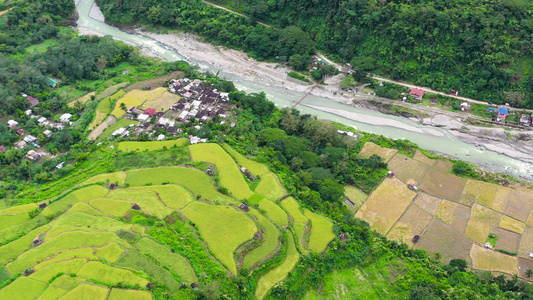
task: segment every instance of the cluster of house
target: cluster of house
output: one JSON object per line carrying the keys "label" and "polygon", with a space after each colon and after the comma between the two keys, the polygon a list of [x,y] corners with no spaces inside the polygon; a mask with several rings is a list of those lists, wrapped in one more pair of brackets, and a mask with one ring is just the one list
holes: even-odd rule
{"label": "cluster of house", "polygon": [[521,114],[520,117],[520,125],[524,126],[528,126],[528,127],[533,125],[533,113],[531,114]]}
{"label": "cluster of house", "polygon": [[[168,136],[177,136],[183,131],[177,127],[182,123],[187,123],[197,119],[201,123],[212,121],[218,124],[225,124],[228,117],[226,111],[226,107],[229,100],[229,93],[220,92],[214,86],[203,82],[199,79],[191,80],[187,78],[181,79],[174,79],[169,82],[169,91],[184,96],[178,102],[173,104],[170,111],[166,112],[158,112],[153,108],[147,108],[143,110],[132,106],[125,113],[126,118],[138,120],[139,124],[136,126],[132,125],[115,130],[111,135],[126,137],[132,133],[138,135],[144,132],[152,137],[157,130],[166,129],[166,134],[159,134],[156,140],[163,140]],[[207,142],[207,139],[194,136],[189,136],[191,144]],[[195,128],[200,129],[201,125],[196,125]],[[235,123],[230,123],[229,126],[235,126]]]}

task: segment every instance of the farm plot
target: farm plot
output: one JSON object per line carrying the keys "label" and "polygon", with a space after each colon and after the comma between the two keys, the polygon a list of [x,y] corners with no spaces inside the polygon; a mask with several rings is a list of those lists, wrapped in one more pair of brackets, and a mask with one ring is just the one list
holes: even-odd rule
{"label": "farm plot", "polygon": [[96,140],[107,128],[115,123],[116,123],[117,119],[113,116],[109,116],[106,120],[99,125],[94,128],[89,134],[87,138],[90,140]]}
{"label": "farm plot", "polygon": [[440,198],[448,200],[459,203],[462,194],[466,183],[466,179],[451,175],[437,170],[431,167],[428,171],[420,187],[423,191],[430,195]]}
{"label": "farm plot", "polygon": [[147,150],[150,151],[163,149],[165,147],[169,148],[175,146],[181,146],[185,145],[188,141],[185,137],[177,140],[157,141],[140,142],[138,141],[130,141],[120,142],[117,149],[125,152],[134,151],[143,151]]}
{"label": "farm plot", "polygon": [[149,292],[145,291],[133,290],[129,290],[123,289],[113,288],[110,293],[108,299],[109,300],[125,300],[123,299],[132,300],[151,300],[152,296]]}
{"label": "farm plot", "polygon": [[[116,95],[119,90],[120,89],[127,85],[130,82],[124,82],[111,86],[107,88],[96,96],[95,99],[98,101],[107,97],[109,97],[113,95]],[[124,94],[127,92],[123,91],[119,91]]]}
{"label": "farm plot", "polygon": [[228,206],[220,206],[210,205],[199,202],[193,202],[186,207],[182,211],[184,215],[198,226],[199,231],[211,250],[215,255],[233,274],[237,274],[237,270],[233,255],[236,248],[246,241],[252,238],[257,231],[255,224],[243,214]]}
{"label": "farm plot", "polygon": [[115,262],[120,257],[121,257],[124,252],[124,250],[116,243],[112,242],[110,243],[104,247],[97,249],[95,254],[99,257],[109,262]]}
{"label": "farm plot", "polygon": [[511,190],[510,188],[504,187],[499,186],[496,190],[494,199],[492,205],[492,209],[493,209],[499,212],[503,212],[504,211],[507,204],[509,194],[510,194]]}
{"label": "farm plot", "polygon": [[278,178],[273,172],[268,172],[262,176],[260,182],[255,189],[256,193],[274,201],[286,195],[286,192],[284,188],[281,184]]}
{"label": "farm plot", "polygon": [[520,277],[523,278],[527,278],[526,271],[529,269],[533,269],[533,260],[524,258],[523,257],[519,257],[517,258],[518,262],[518,269],[520,273]]}
{"label": "farm plot", "polygon": [[114,190],[109,193],[105,198],[111,199],[129,201],[138,205],[140,209],[149,214],[161,219],[173,212],[173,210],[166,206],[162,203],[154,192],[149,190],[138,190],[130,189],[128,190]]}
{"label": "farm plot", "polygon": [[510,231],[515,232],[519,234],[523,234],[526,228],[526,224],[523,223],[517,220],[504,215],[501,219],[501,221],[499,225],[500,228],[506,229]]}
{"label": "farm plot", "polygon": [[30,278],[44,282],[48,282],[51,279],[57,274],[61,272],[66,273],[64,274],[77,273],[80,268],[88,262],[85,258],[75,258],[77,259],[72,259],[64,261],[57,262],[46,266],[38,270],[29,276]]}
{"label": "farm plot", "polygon": [[293,197],[289,197],[285,199],[280,203],[283,208],[287,211],[292,218],[294,223],[307,223],[307,219],[302,213],[300,209],[300,206],[296,200]]}
{"label": "farm plot", "polygon": [[420,235],[431,221],[433,217],[430,213],[427,212],[415,205],[411,205],[404,214],[392,228],[389,232],[387,236],[388,238],[404,242],[408,245],[412,246],[413,244],[412,240],[415,235]]}
{"label": "farm plot", "polygon": [[363,205],[359,209],[355,216],[368,222],[373,229],[383,234],[386,234],[407,208],[416,194],[416,193],[407,188],[407,186],[397,179],[393,178],[387,178],[378,186]]}
{"label": "farm plot", "polygon": [[405,155],[397,154],[392,158],[388,164],[389,169],[396,175],[394,176],[403,182],[418,185],[422,182],[427,173],[430,166],[416,160],[409,158]]}
{"label": "farm plot", "polygon": [[105,214],[88,205],[88,204],[84,202],[80,202],[75,204],[67,211],[70,212],[80,212],[88,214],[95,216],[104,216]]}
{"label": "farm plot", "polygon": [[230,193],[237,199],[247,199],[254,194],[250,190],[250,189],[237,165],[230,155],[221,148],[218,144],[207,143],[205,144],[199,144],[188,146],[193,160],[214,163],[217,167],[219,172],[221,185],[227,188]]}
{"label": "farm plot", "polygon": [[255,295],[257,299],[263,299],[269,290],[277,283],[285,279],[290,271],[294,268],[297,263],[299,259],[299,255],[297,249],[296,251],[295,243],[291,235],[289,233],[287,241],[287,254],[285,259],[283,263],[279,266],[266,274],[259,279]]}
{"label": "farm plot", "polygon": [[131,125],[136,125],[140,122],[134,120],[122,119],[120,120],[106,128],[98,138],[98,141],[101,141],[111,136],[115,130],[116,130],[123,127],[128,127]]}
{"label": "farm plot", "polygon": [[533,199],[533,191],[531,190],[519,188],[515,190],[511,190],[508,197],[507,204],[505,208],[504,213],[509,216],[525,223],[530,213],[533,209],[533,201],[530,200]]}
{"label": "farm plot", "polygon": [[518,250],[518,254],[519,256],[528,257],[530,252],[532,252],[531,249],[533,249],[533,228],[531,227],[527,227],[520,240],[519,248]]}
{"label": "farm plot", "polygon": [[459,258],[468,258],[473,241],[463,235],[464,234],[453,227],[435,218],[434,218],[428,226],[423,234],[415,245],[415,249],[422,249],[431,254],[440,253],[442,256],[442,261],[448,262],[452,259]]}
{"label": "farm plot", "polygon": [[93,185],[76,190],[68,194],[59,200],[56,201],[49,205],[43,210],[41,214],[45,216],[51,215],[67,210],[69,206],[79,202],[86,202],[92,199],[104,197],[109,191],[107,188],[97,185]]}
{"label": "farm plot", "polygon": [[461,232],[463,232],[466,230],[471,214],[471,209],[470,207],[458,204],[455,208],[453,212],[453,214],[451,218],[450,225],[451,225]]}
{"label": "farm plot", "polygon": [[280,245],[279,238],[280,240],[280,232],[276,226],[272,224],[269,220],[255,210],[251,210],[251,212],[257,219],[257,220],[264,230],[262,237],[264,240],[262,244],[258,247],[253,250],[246,255],[243,261],[243,267],[247,268],[251,268],[257,263],[272,255]]}
{"label": "farm plot", "polygon": [[257,162],[246,158],[227,144],[223,144],[222,146],[232,157],[240,166],[244,167],[254,175],[257,176],[261,176],[269,171],[268,167],[263,164]]}
{"label": "farm plot", "polygon": [[26,204],[14,206],[0,210],[0,215],[14,215],[22,213],[26,213],[35,209],[39,207],[36,203],[32,203],[30,204]]}
{"label": "farm plot", "polygon": [[92,130],[102,123],[106,117],[111,111],[111,107],[114,101],[119,98],[126,94],[125,93],[122,89],[111,96],[110,96],[104,99],[103,99],[99,102],[95,112],[95,116],[93,120],[88,127],[88,131]]}
{"label": "farm plot", "polygon": [[111,183],[118,183],[118,185],[124,185],[124,184],[126,177],[126,172],[121,171],[117,171],[119,172],[107,173],[96,175],[88,179],[79,185],[85,185],[87,184],[100,182],[108,184]]}
{"label": "farm plot", "polygon": [[105,300],[109,292],[108,288],[86,283],[88,284],[81,284],[76,287],[60,299],[64,300],[101,300],[99,299]]}
{"label": "farm plot", "polygon": [[154,79],[152,79],[141,81],[136,82],[125,88],[128,91],[130,91],[138,89],[149,88],[153,89],[159,87],[165,86],[166,84],[166,80],[170,79],[179,78],[183,77],[184,73],[180,71],[176,71]]}
{"label": "farm plot", "polygon": [[115,232],[121,230],[130,230],[132,226],[131,224],[124,223],[112,218],[107,217],[95,216],[84,213],[76,212],[69,212],[62,215],[59,218],[48,224],[54,228],[58,228],[67,226],[74,227],[81,227],[99,230],[111,231]]}
{"label": "farm plot", "polygon": [[509,274],[519,274],[518,267],[517,268],[518,262],[517,257],[511,256],[495,251],[489,250],[477,245],[473,245],[470,254],[472,261],[472,265],[474,269],[485,270],[496,272],[501,272]]}
{"label": "farm plot", "polygon": [[364,157],[367,158],[375,154],[381,157],[386,162],[387,162],[399,151],[396,149],[392,149],[386,148],[379,146],[372,142],[367,142],[363,147],[360,152],[359,154]]}
{"label": "farm plot", "polygon": [[293,226],[294,233],[296,236],[296,245],[301,254],[307,255],[310,253],[306,250],[307,246],[307,242],[305,236],[307,223],[294,223]]}
{"label": "farm plot", "polygon": [[166,92],[166,88],[160,87],[155,89],[147,91],[135,90],[130,91],[117,101],[111,114],[120,119],[126,112],[121,108],[121,103],[124,103],[128,109],[131,106],[139,107],[147,101],[153,100],[161,95]]}
{"label": "farm plot", "polygon": [[499,238],[495,246],[496,249],[502,249],[511,252],[517,252],[521,236],[521,235],[518,234],[507,230],[504,230],[495,226],[491,226],[491,232],[496,234]]}
{"label": "farm plot", "polygon": [[89,205],[102,212],[109,215],[116,217],[120,217],[125,215],[131,208],[131,204],[128,202],[119,200],[115,200],[104,198],[99,198],[90,200]]}
{"label": "farm plot", "polygon": [[121,269],[109,266],[96,261],[91,261],[84,265],[78,272],[78,276],[89,279],[95,279],[106,283],[115,285],[122,282],[126,284],[133,285],[146,286],[148,280],[144,278],[138,276],[129,270]]}
{"label": "farm plot", "polygon": [[82,96],[75,100],[70,102],[67,104],[69,107],[73,107],[78,103],[84,104],[89,100],[91,99],[91,96],[95,95],[95,92],[90,92],[83,96]]}
{"label": "farm plot", "polygon": [[31,231],[22,237],[7,244],[0,246],[0,264],[4,265],[8,261],[16,257],[20,254],[25,251],[35,238],[41,234],[51,229],[51,226],[45,225]]}
{"label": "farm plot", "polygon": [[197,278],[194,270],[187,260],[180,255],[179,254],[171,253],[168,248],[157,243],[150,239],[146,238],[143,238],[135,243],[135,247],[142,253],[151,257],[158,261],[160,265],[167,266],[170,270],[179,275],[181,279],[185,282],[189,283],[196,282]]}
{"label": "farm plot", "polygon": [[181,186],[172,184],[162,185],[139,187],[133,187],[129,189],[134,190],[148,190],[156,192],[162,202],[167,206],[173,209],[178,210],[184,207],[191,202],[195,200],[192,194],[186,189]]}
{"label": "farm plot", "polygon": [[76,249],[69,250],[62,252],[51,258],[43,261],[33,267],[36,271],[47,266],[54,263],[65,260],[76,258],[84,258],[90,260],[98,260],[98,257],[92,252],[94,252],[93,248],[80,248]]}
{"label": "farm plot", "polygon": [[434,168],[441,171],[445,173],[451,173],[452,168],[453,164],[451,161],[439,159],[435,165]]}
{"label": "farm plot", "polygon": [[361,205],[365,202],[368,197],[365,193],[353,186],[349,185],[345,185],[344,187],[344,191],[346,196],[354,205],[349,204],[349,205],[345,203],[345,204],[350,211],[354,213],[358,210]]}
{"label": "farm plot", "polygon": [[442,200],[436,197],[431,196],[426,194],[422,192],[420,192],[416,198],[415,197],[414,204],[415,204],[432,215],[435,215],[440,205]]}
{"label": "farm plot", "polygon": [[211,180],[208,175],[196,169],[179,167],[158,167],[160,168],[140,169],[128,171],[128,176],[126,180],[131,186],[143,186],[149,183],[155,185],[159,185],[163,183],[171,183],[180,184],[195,194],[195,196],[199,195],[203,198],[213,201],[218,201],[223,204],[236,203],[235,200],[216,191],[212,184]]}
{"label": "farm plot", "polygon": [[304,214],[311,222],[311,232],[309,238],[308,249],[315,252],[320,253],[325,250],[327,246],[335,237],[333,230],[333,225],[328,219],[323,216],[314,213],[310,211],[305,209]]}
{"label": "farm plot", "polygon": [[465,232],[465,236],[469,237],[470,238],[476,242],[481,244],[485,243],[490,232],[490,225],[486,223],[474,219],[470,219],[468,223],[468,225]]}
{"label": "farm plot", "polygon": [[267,199],[264,199],[259,202],[259,207],[260,209],[265,211],[268,218],[274,222],[279,225],[284,226],[288,225],[288,218],[286,213],[284,210],[274,203]]}
{"label": "farm plot", "polygon": [[2,289],[0,289],[0,299],[34,299],[38,296],[44,291],[48,284],[23,276],[18,278],[13,282]]}
{"label": "farm plot", "polygon": [[425,155],[418,149],[417,149],[414,154],[413,159],[417,160],[421,162],[430,166],[434,166],[437,161],[429,158]]}
{"label": "farm plot", "polygon": [[26,212],[25,212],[13,215],[0,215],[0,230],[1,230],[17,225],[22,224],[27,221],[30,220],[29,214]]}
{"label": "farm plot", "polygon": [[497,185],[480,181],[471,180],[467,180],[462,197],[460,203],[470,206],[475,202],[479,204],[487,207],[491,207],[496,193]]}
{"label": "farm plot", "polygon": [[151,100],[145,101],[141,107],[141,109],[152,108],[153,108],[157,111],[161,111],[163,112],[167,111],[172,108],[172,105],[178,102],[182,97],[181,97],[176,94],[171,93],[165,90],[164,92],[153,99]]}
{"label": "farm plot", "polygon": [[484,206],[478,204],[474,204],[471,211],[472,213],[472,218],[489,224],[492,225],[499,225],[502,218],[502,214],[488,208]]}
{"label": "farm plot", "polygon": [[111,115],[112,115],[118,119],[120,119],[126,112],[125,110],[121,108],[122,104],[124,104],[126,108],[133,106],[138,107],[145,101],[140,99],[126,95],[116,101],[115,105],[112,111],[111,110]]}
{"label": "farm plot", "polygon": [[71,290],[78,284],[84,281],[84,279],[77,277],[71,277],[68,275],[62,275],[54,280],[43,293],[39,296],[38,300],[49,300],[58,299],[69,292]]}

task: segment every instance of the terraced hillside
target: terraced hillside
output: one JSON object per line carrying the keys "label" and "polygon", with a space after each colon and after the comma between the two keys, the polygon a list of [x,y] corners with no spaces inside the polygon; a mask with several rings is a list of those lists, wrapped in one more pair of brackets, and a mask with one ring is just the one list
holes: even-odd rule
{"label": "terraced hillside", "polygon": [[[324,217],[300,208],[298,202],[289,197],[281,206],[277,198],[284,196],[285,191],[278,178],[265,166],[249,160],[226,145],[222,147],[217,144],[199,144],[188,147],[193,161],[181,166],[138,169],[100,174],[80,182],[73,188],[47,201],[8,207],[0,210],[0,279],[3,283],[0,290],[0,299],[165,299],[169,298],[186,299],[209,293],[214,287],[232,283],[223,278],[235,278],[242,272],[255,272],[256,285],[252,297],[263,298],[275,284],[285,279],[303,255],[323,251],[334,237],[332,224]],[[259,183],[252,181],[239,170],[243,164],[264,175]],[[147,142],[124,148],[157,149],[159,144]],[[250,204],[244,209],[238,206],[243,202]],[[214,172],[209,175],[206,171],[210,166]],[[260,196],[253,191],[259,189],[263,191]],[[253,199],[258,199],[256,206],[251,204]]]}

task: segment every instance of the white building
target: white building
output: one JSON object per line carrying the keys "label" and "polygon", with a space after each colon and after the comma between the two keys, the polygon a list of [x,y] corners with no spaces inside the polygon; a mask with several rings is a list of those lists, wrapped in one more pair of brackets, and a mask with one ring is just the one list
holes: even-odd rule
{"label": "white building", "polygon": [[164,134],[160,134],[159,136],[158,134],[157,140],[160,141],[165,140],[165,135]]}
{"label": "white building", "polygon": [[14,127],[18,125],[19,123],[17,121],[13,120],[10,120],[6,123],[10,126],[8,127]]}
{"label": "white building", "polygon": [[60,116],[60,121],[61,123],[70,122],[70,117],[71,119],[72,115],[68,113],[66,113]]}
{"label": "white building", "polygon": [[180,120],[184,120],[187,116],[189,112],[187,111],[182,111],[179,116],[178,119]]}
{"label": "white building", "polygon": [[137,117],[138,121],[143,122],[147,122],[150,118],[151,117],[147,114],[143,114],[145,113],[141,114]]}
{"label": "white building", "polygon": [[45,117],[40,117],[37,121],[39,125],[42,125],[40,126],[45,125],[42,123],[46,122],[47,118]]}
{"label": "white building", "polygon": [[29,109],[25,111],[25,113],[28,117],[29,116],[32,114],[32,110],[30,109]]}
{"label": "white building", "polygon": [[44,131],[43,134],[48,137],[50,137],[53,133],[53,132],[47,129],[47,130]]}
{"label": "white building", "polygon": [[112,136],[121,135],[125,133],[126,132],[126,128],[122,127],[116,130],[112,133]]}
{"label": "white building", "polygon": [[24,137],[23,140],[28,143],[32,143],[36,141],[37,139],[37,138],[31,135],[28,135]]}
{"label": "white building", "polygon": [[169,125],[170,121],[170,119],[169,118],[165,118],[163,117],[159,119],[158,124],[165,126]]}

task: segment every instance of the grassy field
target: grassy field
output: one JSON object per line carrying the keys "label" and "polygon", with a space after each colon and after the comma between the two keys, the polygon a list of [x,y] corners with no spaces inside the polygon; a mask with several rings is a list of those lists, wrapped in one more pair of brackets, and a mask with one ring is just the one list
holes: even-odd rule
{"label": "grassy field", "polygon": [[210,205],[199,202],[193,202],[181,211],[190,220],[196,224],[203,238],[209,246],[209,248],[222,263],[226,265],[233,274],[237,273],[236,265],[233,258],[233,254],[237,247],[246,241],[252,238],[257,231],[255,224],[243,214],[230,207]]}
{"label": "grassy field", "polygon": [[172,108],[172,105],[178,102],[181,98],[179,95],[171,93],[165,90],[164,92],[156,97],[152,100],[145,101],[141,107],[141,109],[152,108],[153,108],[157,111],[161,111],[163,112],[167,111]]}
{"label": "grassy field", "polygon": [[301,254],[307,255],[310,253],[306,250],[307,246],[307,242],[304,235],[305,235],[305,229],[307,224],[305,223],[294,223],[293,225],[293,229],[296,236],[295,240],[296,244],[297,247]]}
{"label": "grassy field", "polygon": [[221,148],[218,144],[207,143],[199,144],[188,146],[193,160],[198,161],[210,162],[217,166],[219,172],[220,184],[224,187],[226,187],[231,194],[238,199],[247,199],[254,194],[249,190],[249,187],[237,165],[230,155]]}
{"label": "grassy field", "polygon": [[35,266],[35,270],[38,270],[47,266],[63,260],[71,259],[76,258],[85,258],[91,260],[98,260],[98,257],[94,253],[94,248],[81,248],[69,250],[59,253],[53,257],[49,259],[45,260],[41,262]]}
{"label": "grassy field", "polygon": [[285,199],[280,203],[283,208],[287,211],[292,218],[294,223],[307,223],[307,219],[301,212],[299,203],[292,197],[289,197]]}
{"label": "grassy field", "polygon": [[186,259],[179,255],[174,253],[170,253],[169,249],[147,238],[143,238],[136,242],[135,247],[137,250],[146,255],[148,255],[158,261],[160,265],[167,266],[171,270],[180,276],[183,281],[188,283],[197,282],[197,278],[193,268]]}
{"label": "grassy field", "polygon": [[120,171],[117,172],[100,174],[92,177],[80,184],[81,185],[100,182],[107,183],[118,183],[118,185],[124,185],[126,177],[126,172]]}
{"label": "grassy field", "polygon": [[401,154],[397,154],[389,161],[388,166],[391,171],[395,174],[395,177],[405,183],[410,183],[416,185],[420,185],[422,182],[430,166]]}
{"label": "grassy field", "polygon": [[75,204],[67,211],[70,212],[81,212],[92,215],[97,216],[101,216],[105,215],[105,214],[92,207],[86,203],[84,202],[79,202]]}
{"label": "grassy field", "polygon": [[32,203],[30,204],[26,204],[14,206],[0,210],[0,215],[12,215],[22,213],[26,213],[35,209],[39,207],[36,203]]}
{"label": "grassy field", "polygon": [[286,213],[283,209],[273,202],[267,199],[264,199],[259,202],[259,207],[260,209],[265,211],[268,218],[277,224],[281,226],[289,225],[288,224],[288,218]]}
{"label": "grassy field", "polygon": [[432,168],[428,170],[428,172],[419,188],[424,191],[424,192],[433,196],[459,203],[466,183],[466,179],[442,172]]}
{"label": "grassy field", "polygon": [[472,267],[475,269],[488,270],[490,271],[501,272],[509,274],[519,274],[517,266],[518,262],[516,257],[507,255],[496,251],[489,250],[477,245],[474,245],[471,250],[470,255],[472,262]]}
{"label": "grassy field", "polygon": [[243,267],[250,268],[270,255],[279,247],[280,232],[276,226],[272,224],[269,220],[255,210],[251,210],[252,214],[257,217],[258,223],[264,228],[264,232],[262,237],[264,241],[260,246],[248,253],[245,257],[243,261]]}
{"label": "grassy field", "polygon": [[22,276],[17,279],[13,282],[4,288],[0,290],[0,299],[35,299],[44,291],[48,284],[26,277]]}
{"label": "grassy field", "polygon": [[0,215],[0,230],[2,230],[16,225],[21,224],[29,220],[30,218],[28,213],[26,212],[25,212],[13,215]]}
{"label": "grassy field", "polygon": [[266,274],[259,279],[258,284],[255,295],[257,299],[263,299],[269,290],[277,283],[285,279],[290,271],[294,268],[297,263],[299,259],[299,255],[297,249],[296,251],[295,243],[291,235],[289,233],[288,237],[287,250],[287,255],[283,263],[279,266]]}
{"label": "grassy field", "polygon": [[172,184],[168,184],[166,185],[162,185],[138,187],[133,187],[129,189],[134,190],[148,190],[156,192],[162,202],[167,206],[175,210],[179,210],[191,202],[195,200],[191,192],[181,186]]}
{"label": "grassy field", "polygon": [[325,250],[327,246],[335,237],[333,230],[333,224],[326,218],[320,215],[314,213],[308,210],[304,210],[304,214],[311,222],[311,232],[309,238],[308,249],[315,252],[320,253]]}
{"label": "grassy field", "polygon": [[89,93],[88,93],[83,96],[82,96],[75,100],[68,103],[67,105],[70,107],[74,107],[77,103],[81,103],[84,104],[92,98],[90,97],[95,95],[95,92],[91,92]]}
{"label": "grassy field", "polygon": [[131,205],[129,202],[104,198],[99,198],[90,200],[89,204],[93,207],[104,213],[115,217],[119,217],[123,216],[131,209]]}
{"label": "grassy field", "polygon": [[369,197],[365,193],[353,186],[349,185],[344,185],[344,190],[345,194],[348,199],[355,204],[354,206],[350,206],[346,204],[347,208],[352,212],[355,213],[359,208],[366,200]]}
{"label": "grassy field", "polygon": [[106,198],[127,201],[137,204],[141,210],[160,219],[162,219],[174,211],[163,204],[159,199],[156,193],[150,190],[141,190],[129,189],[127,190],[114,190],[110,192]]}
{"label": "grassy field", "polygon": [[165,147],[169,148],[173,146],[180,146],[185,145],[189,140],[185,138],[176,140],[160,141],[147,141],[149,142],[130,141],[120,142],[118,146],[118,150],[125,151],[125,152],[132,151],[143,151],[147,150],[150,151],[162,149]]}
{"label": "grassy field", "polygon": [[256,193],[274,201],[286,195],[286,191],[281,184],[278,178],[275,174],[271,172],[266,172],[262,177],[260,182],[255,189]]}
{"label": "grassy field", "polygon": [[113,288],[110,293],[108,299],[109,300],[126,300],[124,299],[131,300],[150,300],[152,299],[152,295],[148,292],[146,291],[132,290]]}
{"label": "grassy field", "polygon": [[526,224],[523,223],[519,221],[504,215],[501,220],[499,227],[514,232],[521,234],[523,234],[526,228]]}
{"label": "grassy field", "polygon": [[109,262],[114,262],[120,258],[124,252],[124,250],[116,243],[112,242],[107,245],[101,248],[98,248],[95,253],[98,257],[104,259]]}
{"label": "grassy field", "polygon": [[227,144],[223,144],[222,146],[232,157],[240,166],[244,167],[254,175],[257,176],[261,176],[269,171],[268,167],[263,164],[257,162],[246,158]]}
{"label": "grassy field", "polygon": [[113,109],[110,114],[114,116],[118,119],[119,119],[124,115],[126,111],[121,108],[121,104],[124,103],[127,109],[128,108],[132,106],[139,107],[144,101],[140,99],[126,95],[123,96],[123,97],[117,100]]}
{"label": "grassy field", "polygon": [[126,182],[133,186],[143,186],[149,183],[155,185],[159,185],[163,183],[175,183],[183,186],[194,193],[195,196],[200,195],[204,198],[214,202],[217,201],[224,204],[235,203],[237,202],[235,200],[216,191],[212,184],[210,177],[203,172],[192,168],[172,167],[158,167],[160,168],[141,169],[128,171],[128,176]]}
{"label": "grassy field", "polygon": [[84,265],[78,272],[78,276],[89,279],[95,279],[106,283],[113,284],[124,283],[132,285],[137,285],[144,286],[148,283],[147,279],[140,277],[136,275],[132,272],[128,270],[112,267],[96,261],[91,261]]}
{"label": "grassy field", "polygon": [[404,242],[408,245],[412,246],[413,244],[412,240],[415,235],[421,235],[427,226],[431,221],[433,217],[430,213],[427,212],[415,205],[411,205],[404,214],[393,227],[389,232],[387,236],[388,238]]}
{"label": "grassy field", "polygon": [[368,222],[373,229],[383,234],[387,233],[393,225],[400,217],[416,195],[416,193],[408,189],[406,185],[397,179],[393,178],[392,179],[386,178],[374,191],[358,211],[355,216]]}
{"label": "grassy field", "polygon": [[32,279],[38,280],[43,282],[47,282],[60,272],[67,274],[73,273],[77,273],[88,261],[84,258],[78,258],[58,262],[48,265],[38,270],[29,276]]}
{"label": "grassy field", "polygon": [[117,121],[117,122],[106,128],[98,138],[97,141],[101,141],[111,136],[114,131],[122,127],[129,127],[129,125],[136,125],[140,122],[134,120],[122,119]]}
{"label": "grassy field", "polygon": [[[130,82],[122,82],[117,84],[116,84],[109,87],[104,90],[95,97],[95,100],[99,101],[100,100],[109,97],[113,96],[120,92],[123,96],[126,92],[122,90],[119,91],[119,88],[120,89],[127,85]],[[116,99],[119,97],[115,98]],[[109,108],[110,110],[110,105]]]}
{"label": "grassy field", "polygon": [[461,204],[470,205],[475,202],[479,204],[487,207],[491,207],[493,201],[496,193],[497,185],[480,181],[471,180],[467,180],[461,200]]}
{"label": "grassy field", "polygon": [[387,162],[399,151],[396,149],[392,149],[386,148],[379,146],[372,142],[366,142],[359,154],[364,157],[367,158],[375,154],[379,156],[384,159],[385,162]]}
{"label": "grassy field", "polygon": [[64,197],[49,205],[42,211],[42,215],[46,216],[55,214],[56,213],[67,210],[69,206],[79,202],[85,202],[92,199],[104,197],[109,191],[107,188],[97,185],[93,185],[76,190],[70,193]]}
{"label": "grassy field", "polygon": [[98,286],[91,284],[80,284],[60,299],[65,300],[101,300],[99,299],[105,300],[110,290],[106,287]]}

